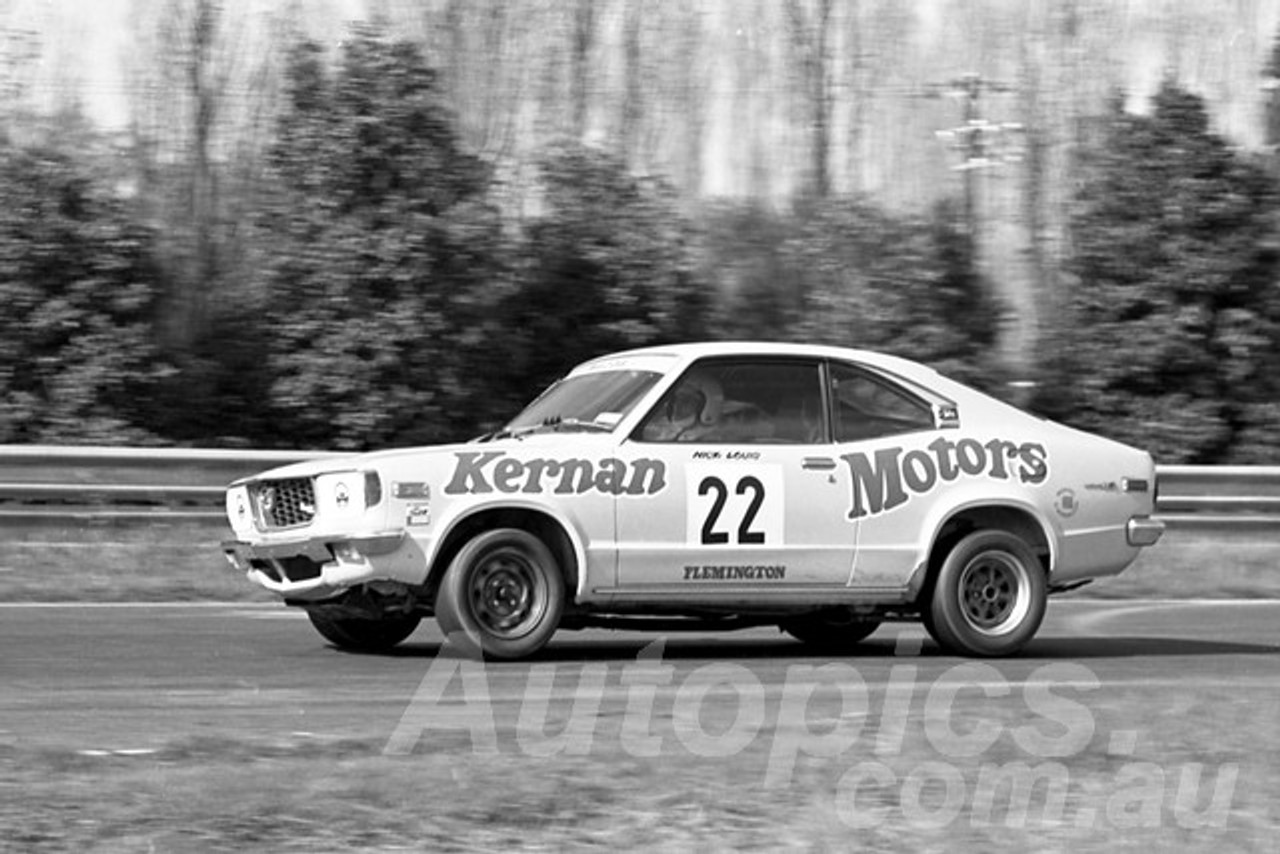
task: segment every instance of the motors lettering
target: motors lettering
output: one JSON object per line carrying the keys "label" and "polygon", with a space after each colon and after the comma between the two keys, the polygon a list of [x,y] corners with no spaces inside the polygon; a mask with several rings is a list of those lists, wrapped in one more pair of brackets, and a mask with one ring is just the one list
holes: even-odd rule
{"label": "motors lettering", "polygon": [[456,452],[457,464],[451,479],[444,489],[447,494],[486,494],[496,492],[508,494],[540,494],[547,491],[562,495],[595,492],[618,496],[654,495],[666,488],[665,465],[662,461],[642,458],[630,463],[616,458],[607,458],[594,462],[584,459],[544,459],[521,460],[497,451],[480,452]]}
{"label": "motors lettering", "polygon": [[876,450],[871,458],[862,451],[843,455],[852,475],[852,504],[848,514],[848,519],[856,519],[889,511],[907,502],[911,496],[929,492],[941,482],[952,482],[963,476],[1008,480],[1015,475],[1022,483],[1034,485],[1044,482],[1048,474],[1047,451],[1043,445],[994,439],[984,444],[974,439],[951,440],[940,437],[924,449],[905,451],[900,446]]}

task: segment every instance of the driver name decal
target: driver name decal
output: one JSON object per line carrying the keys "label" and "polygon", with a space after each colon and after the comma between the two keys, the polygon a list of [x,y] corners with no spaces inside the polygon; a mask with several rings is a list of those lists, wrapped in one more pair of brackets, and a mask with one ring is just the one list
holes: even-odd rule
{"label": "driver name decal", "polygon": [[996,438],[984,444],[972,438],[955,441],[939,438],[923,449],[905,451],[901,446],[877,450],[871,457],[862,452],[846,453],[842,458],[850,468],[853,500],[847,518],[855,519],[876,515],[893,509],[907,502],[912,495],[923,495],[944,482],[952,482],[963,476],[1008,480],[1015,476],[1024,484],[1036,485],[1044,482],[1049,473],[1046,447],[1037,443],[1016,443]]}
{"label": "driver name decal", "polygon": [[499,451],[456,452],[457,464],[450,480],[443,491],[450,495],[501,493],[541,494],[545,492],[566,495],[594,492],[617,496],[655,495],[666,487],[666,470],[663,461],[644,458],[629,462],[615,458],[607,458],[596,461],[578,458],[564,459],[537,458],[528,460],[517,459]]}

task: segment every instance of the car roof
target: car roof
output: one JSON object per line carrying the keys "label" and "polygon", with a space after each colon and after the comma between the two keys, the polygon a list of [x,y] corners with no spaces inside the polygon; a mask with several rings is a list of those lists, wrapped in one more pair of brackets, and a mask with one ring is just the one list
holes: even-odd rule
{"label": "car roof", "polygon": [[853,362],[915,385],[928,396],[967,406],[971,419],[976,413],[998,420],[1016,417],[1034,418],[1041,426],[1045,421],[972,387],[943,375],[930,366],[909,359],[869,350],[826,345],[745,340],[731,340],[649,346],[604,355],[583,363],[573,370],[573,374],[597,364],[603,366],[613,359],[672,360],[668,368],[660,368],[665,372],[681,372],[698,359],[719,356],[759,356],[802,357]]}
{"label": "car roof", "polygon": [[937,376],[933,369],[918,362],[869,350],[824,345],[747,340],[733,340],[659,345],[616,352],[588,361],[579,367],[584,367],[598,361],[625,357],[652,356],[674,357],[686,362],[709,356],[788,356],[824,359],[852,360],[919,379]]}

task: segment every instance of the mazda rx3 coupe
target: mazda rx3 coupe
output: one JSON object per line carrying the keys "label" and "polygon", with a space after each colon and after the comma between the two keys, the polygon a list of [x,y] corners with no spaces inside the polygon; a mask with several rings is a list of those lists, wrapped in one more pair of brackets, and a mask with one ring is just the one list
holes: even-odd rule
{"label": "mazda rx3 coupe", "polygon": [[856,646],[886,620],[918,620],[944,650],[971,656],[1009,656],[1024,647],[1040,626],[1049,596],[1120,572],[1164,530],[1152,515],[1156,490],[1154,463],[1146,452],[1035,417],[908,360],[864,351],[828,347],[738,342],[652,347],[596,358],[570,371],[500,430],[467,443],[331,457],[278,468],[230,485],[225,504],[235,539],[222,545],[227,558],[253,582],[305,610],[321,635],[339,648],[385,650],[408,637],[423,618],[434,617],[450,641],[487,658],[516,659],[539,651],[557,631],[590,627],[708,630],[776,625],[800,641],[833,651]]}

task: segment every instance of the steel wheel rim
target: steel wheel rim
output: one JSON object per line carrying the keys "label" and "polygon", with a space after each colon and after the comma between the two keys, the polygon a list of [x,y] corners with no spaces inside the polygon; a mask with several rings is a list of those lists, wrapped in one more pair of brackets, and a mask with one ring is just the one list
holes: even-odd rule
{"label": "steel wheel rim", "polygon": [[515,550],[503,549],[485,556],[471,574],[468,595],[473,615],[486,633],[503,638],[518,638],[532,631],[546,608],[546,587],[536,566],[528,557]]}
{"label": "steel wheel rim", "polygon": [[1030,609],[1030,579],[1027,568],[1015,557],[1003,551],[987,551],[974,556],[966,565],[959,579],[960,610],[966,622],[973,630],[988,636],[1001,636],[1014,630],[1022,623]]}

